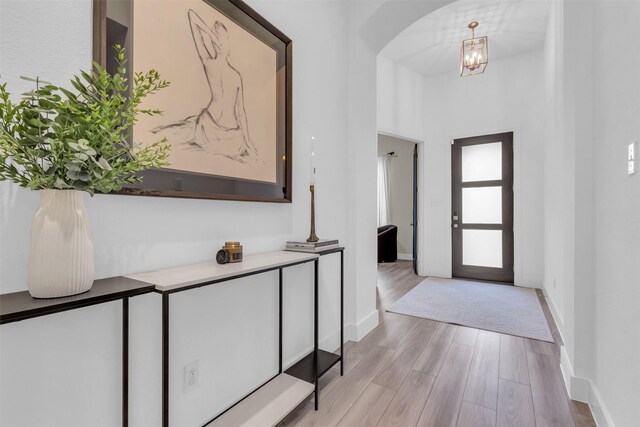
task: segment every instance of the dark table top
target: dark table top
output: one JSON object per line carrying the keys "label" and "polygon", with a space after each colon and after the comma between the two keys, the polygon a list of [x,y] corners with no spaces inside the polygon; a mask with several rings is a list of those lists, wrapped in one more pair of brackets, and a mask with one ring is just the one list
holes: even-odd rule
{"label": "dark table top", "polygon": [[0,324],[4,324],[60,312],[130,297],[154,291],[154,285],[123,277],[113,277],[113,278],[95,280],[92,287],[88,292],[68,297],[45,299],[35,299],[26,291],[10,293],[0,295]]}

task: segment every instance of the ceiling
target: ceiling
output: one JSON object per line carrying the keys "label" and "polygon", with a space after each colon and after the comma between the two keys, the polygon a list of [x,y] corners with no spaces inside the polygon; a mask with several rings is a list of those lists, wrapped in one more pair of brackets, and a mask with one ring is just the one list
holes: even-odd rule
{"label": "ceiling", "polygon": [[471,32],[467,27],[468,23],[475,20],[480,24],[476,31],[476,36],[489,36],[489,68],[492,60],[508,57],[543,47],[551,4],[551,0],[458,0],[435,11],[417,21],[401,33],[382,50],[381,55],[426,76],[432,76],[448,73],[459,74],[459,59],[461,40],[471,38]]}

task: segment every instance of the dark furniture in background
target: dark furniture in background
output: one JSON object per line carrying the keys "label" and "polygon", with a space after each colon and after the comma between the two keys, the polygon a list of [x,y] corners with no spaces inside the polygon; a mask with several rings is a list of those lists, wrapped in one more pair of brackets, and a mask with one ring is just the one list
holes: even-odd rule
{"label": "dark furniture in background", "polygon": [[378,255],[378,263],[385,262],[395,262],[397,259],[397,226],[393,225],[387,225],[378,227],[377,247]]}

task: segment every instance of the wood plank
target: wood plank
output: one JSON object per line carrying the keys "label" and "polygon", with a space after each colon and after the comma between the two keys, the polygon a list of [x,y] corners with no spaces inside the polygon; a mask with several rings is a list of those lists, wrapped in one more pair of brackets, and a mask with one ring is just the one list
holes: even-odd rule
{"label": "wood plank", "polygon": [[[312,393],[309,398],[304,401],[300,404],[283,419],[277,426],[280,427],[288,427],[295,426],[309,411],[314,410],[314,405],[315,397]],[[319,387],[321,399],[325,394],[329,393],[339,384],[342,379],[339,374],[339,371],[337,372],[330,370],[319,379]]]}
{"label": "wood plank", "polygon": [[580,414],[572,413],[574,421],[576,427],[597,427],[597,425],[594,420],[592,416],[592,415],[587,416]]}
{"label": "wood plank", "polygon": [[400,314],[398,318],[393,320],[392,323],[395,324],[394,333],[386,334],[377,344],[377,345],[394,349],[398,349],[414,335],[418,332],[425,320],[420,318],[402,315]]}
{"label": "wood plank", "polygon": [[499,374],[501,378],[522,383],[527,385],[530,383],[527,362],[525,342],[524,338],[501,334],[500,339],[500,363]]}
{"label": "wood plank", "polygon": [[422,324],[408,341],[406,344],[399,348],[393,358],[389,361],[378,375],[374,378],[373,383],[380,385],[393,390],[398,390],[411,370],[411,368],[423,351],[434,332],[437,326],[432,322]]}
{"label": "wood plank", "polygon": [[[346,374],[362,360],[363,354],[359,347],[357,342],[351,341],[347,341],[344,345],[344,370],[343,374],[347,375]],[[339,375],[340,371],[340,365],[339,363],[330,370]],[[339,349],[335,350],[339,352]]]}
{"label": "wood plank", "polygon": [[413,366],[413,369],[435,376],[437,376],[444,361],[452,341],[457,331],[457,326],[445,323],[438,323],[436,330],[427,344],[424,350]]}
{"label": "wood plank", "polygon": [[554,356],[559,352],[559,348],[553,343],[528,338],[524,338],[525,342],[525,346],[527,351],[545,355]]}
{"label": "wood plank", "polygon": [[429,426],[455,426],[457,421],[468,375],[473,353],[472,347],[455,343],[452,343],[426,404],[417,425],[422,427]]}
{"label": "wood plank", "polygon": [[531,381],[531,387],[535,417],[538,425],[551,426],[564,426],[569,427],[574,426],[574,423],[567,397],[559,370],[553,357],[530,352],[527,354],[529,370]]}
{"label": "wood plank", "polygon": [[467,402],[463,402],[461,406],[460,412],[457,423],[457,427],[494,427],[496,424],[496,412],[493,410]]}
{"label": "wood plank", "polygon": [[376,375],[393,355],[394,350],[377,346],[370,351],[351,371],[342,378],[339,385],[330,393],[320,396],[320,405],[318,411],[311,411],[300,421],[299,426],[333,426],[337,424],[347,412]]}
{"label": "wood plank", "polygon": [[218,418],[206,425],[210,427],[224,426],[253,427],[275,426],[279,422],[314,391],[314,385],[285,374],[281,374],[262,387]]}
{"label": "wood plank", "polygon": [[388,343],[387,337],[397,335],[406,334],[408,322],[412,319],[407,316],[398,315],[392,318],[384,318],[380,324],[372,331],[363,338],[358,344],[358,346],[363,353],[367,352],[372,348],[378,346],[387,347],[380,344]]}
{"label": "wood plank", "polygon": [[414,426],[418,420],[435,382],[435,377],[416,371],[412,370],[409,374],[391,402],[377,426],[380,427],[389,427],[394,426],[399,427],[410,426]]}
{"label": "wood plank", "polygon": [[343,418],[338,425],[340,427],[374,427],[378,423],[386,409],[395,395],[395,391],[375,384],[370,384]]}
{"label": "wood plank", "polygon": [[456,334],[454,337],[453,342],[460,344],[466,345],[473,346],[475,345],[478,334],[478,329],[462,326],[458,326]]}
{"label": "wood plank", "polygon": [[485,331],[480,331],[477,340],[463,399],[463,400],[495,411],[497,409],[500,349],[500,335],[496,333]]}
{"label": "wood plank", "polygon": [[497,427],[511,427],[515,426],[522,427],[536,427],[530,386],[500,378],[499,383],[497,417]]}
{"label": "wood plank", "polygon": [[593,419],[591,411],[589,406],[587,403],[574,400],[569,400],[569,404],[572,414],[587,417]]}

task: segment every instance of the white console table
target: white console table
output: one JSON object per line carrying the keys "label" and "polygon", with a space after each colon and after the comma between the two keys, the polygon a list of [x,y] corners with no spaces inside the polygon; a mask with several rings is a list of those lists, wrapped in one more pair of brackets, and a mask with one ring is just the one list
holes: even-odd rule
{"label": "white console table", "polygon": [[[318,379],[339,361],[343,374],[344,308],[344,248],[337,248],[318,253],[308,253],[281,251],[246,256],[241,263],[217,264],[215,261],[142,273],[125,277],[153,285],[156,292],[162,294],[162,427],[169,427],[169,350],[170,294],[199,287],[208,286],[231,280],[275,270],[279,270],[279,372],[274,377],[206,424],[207,426],[242,427],[254,426],[259,427],[275,425],[311,394],[315,392],[315,403],[317,411],[319,402]],[[283,268],[314,262],[314,347],[313,351],[283,373],[282,365]],[[341,316],[341,342],[339,355],[318,349],[318,264],[320,256],[339,252],[341,260],[340,298]]]}

